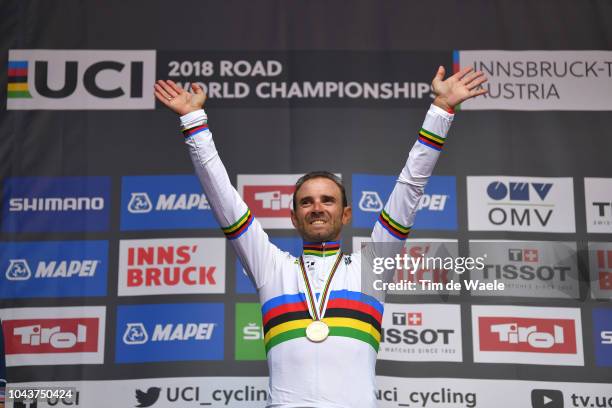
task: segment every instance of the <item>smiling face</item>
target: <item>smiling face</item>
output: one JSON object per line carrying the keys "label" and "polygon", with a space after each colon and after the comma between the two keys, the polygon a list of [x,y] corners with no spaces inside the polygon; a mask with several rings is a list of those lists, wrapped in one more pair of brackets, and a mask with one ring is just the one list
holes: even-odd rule
{"label": "smiling face", "polygon": [[291,214],[292,223],[305,241],[315,242],[328,241],[339,240],[342,227],[350,222],[352,214],[351,206],[343,207],[342,191],[331,179],[321,177],[306,180],[299,188],[295,196],[294,210]]}

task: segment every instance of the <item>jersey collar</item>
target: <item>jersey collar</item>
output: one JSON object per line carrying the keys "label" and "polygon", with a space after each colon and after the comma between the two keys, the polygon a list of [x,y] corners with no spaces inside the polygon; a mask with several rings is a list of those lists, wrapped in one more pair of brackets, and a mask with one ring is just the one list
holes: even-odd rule
{"label": "jersey collar", "polygon": [[339,253],[341,245],[340,241],[313,242],[312,242],[303,241],[303,253],[306,257],[308,255],[312,256],[323,257],[335,256]]}

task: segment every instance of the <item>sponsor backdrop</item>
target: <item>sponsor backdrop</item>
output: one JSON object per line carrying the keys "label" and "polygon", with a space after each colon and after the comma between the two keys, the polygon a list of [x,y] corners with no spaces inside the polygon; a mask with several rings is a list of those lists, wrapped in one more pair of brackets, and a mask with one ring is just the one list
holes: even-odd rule
{"label": "sponsor backdrop", "polygon": [[[405,254],[484,257],[483,267],[459,275],[438,266],[396,271],[396,280],[462,283],[436,291],[418,287],[389,296],[384,316],[378,365],[378,400],[381,407],[612,407],[612,171],[610,167],[612,112],[612,5],[609,1],[473,2],[440,1],[435,4],[355,2],[186,2],[151,1],[146,8],[122,1],[3,1],[0,101],[0,310],[9,383],[72,387],[72,399],[7,402],[13,407],[263,407],[267,386],[261,315],[255,290],[221,231],[194,174],[175,117],[155,103],[151,90],[155,78],[171,78],[183,88],[196,81],[207,90],[209,123],[231,179],[276,246],[297,256],[302,250],[289,218],[294,181],[306,171],[325,169],[342,176],[353,207],[353,221],[344,231],[342,249],[358,251],[371,229],[405,161],[432,98],[430,81],[439,64],[452,72],[469,65],[488,74],[488,95],[461,105],[434,175],[425,190]],[[505,290],[486,290],[465,284],[470,280],[494,287],[503,283]]]}

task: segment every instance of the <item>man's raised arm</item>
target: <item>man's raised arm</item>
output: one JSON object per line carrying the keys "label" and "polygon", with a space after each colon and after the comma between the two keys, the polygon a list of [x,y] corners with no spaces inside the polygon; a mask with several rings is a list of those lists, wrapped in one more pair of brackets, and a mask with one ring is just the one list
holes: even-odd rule
{"label": "man's raised arm", "polygon": [[436,97],[426,116],[415,143],[410,152],[408,159],[386,204],[378,219],[372,233],[372,242],[390,242],[401,243],[407,238],[415,218],[417,206],[424,191],[425,186],[431,175],[445,142],[447,134],[454,117],[454,107],[466,100],[487,92],[479,86],[487,80],[482,72],[473,72],[472,68],[464,68],[444,81],[445,70],[441,65],[432,83],[432,88]]}
{"label": "man's raised arm", "polygon": [[281,251],[270,242],[267,235],[231,183],[226,170],[218,154],[209,129],[207,116],[203,109],[206,96],[200,86],[192,84],[193,93],[185,91],[172,81],[158,81],[155,85],[155,97],[165,106],[180,116],[181,127],[197,174],[215,216],[228,240],[230,240],[239,258],[258,289],[266,283],[266,273],[270,273],[272,268],[265,263],[277,258],[271,255]]}

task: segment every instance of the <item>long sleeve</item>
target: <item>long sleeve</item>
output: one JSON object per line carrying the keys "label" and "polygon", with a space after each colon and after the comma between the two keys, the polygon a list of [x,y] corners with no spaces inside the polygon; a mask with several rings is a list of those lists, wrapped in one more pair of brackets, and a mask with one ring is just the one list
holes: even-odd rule
{"label": "long sleeve", "polygon": [[214,214],[226,237],[230,241],[243,265],[258,289],[266,284],[266,273],[274,270],[272,263],[280,250],[270,242],[267,235],[231,183],[226,170],[220,158],[213,141],[212,134],[208,127],[206,114],[202,109],[188,114],[181,117],[181,125],[194,167]]}
{"label": "long sleeve", "polygon": [[431,105],[415,143],[410,152],[406,163],[400,174],[393,191],[378,219],[371,236],[373,242],[402,242],[407,238],[414,221],[418,204],[428,180],[432,173],[441,151],[454,116],[435,105]]}

